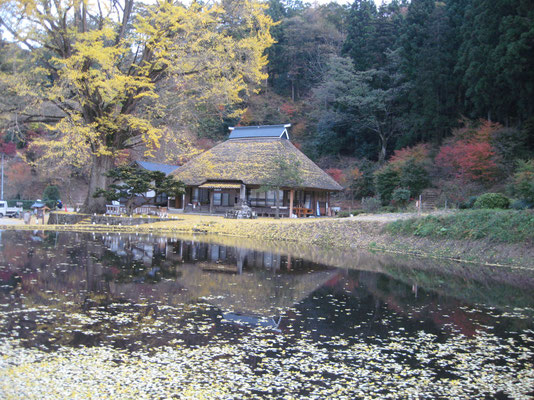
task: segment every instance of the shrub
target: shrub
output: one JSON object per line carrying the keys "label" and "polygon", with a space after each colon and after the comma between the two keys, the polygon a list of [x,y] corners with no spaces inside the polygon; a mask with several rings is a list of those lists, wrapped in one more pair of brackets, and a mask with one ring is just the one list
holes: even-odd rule
{"label": "shrub", "polygon": [[478,197],[474,204],[474,208],[495,209],[505,209],[509,208],[510,203],[509,199],[505,196],[499,193],[486,193]]}
{"label": "shrub", "polygon": [[461,203],[459,207],[461,209],[471,209],[473,208],[475,203],[478,198],[478,196],[470,196],[466,201]]}
{"label": "shrub", "polygon": [[395,204],[403,207],[407,205],[410,200],[411,196],[411,194],[410,190],[403,188],[399,188],[395,189],[392,195],[392,200]]}
{"label": "shrub", "polygon": [[393,213],[398,211],[396,207],[394,206],[384,206],[379,210],[385,213]]}
{"label": "shrub", "polygon": [[400,183],[400,178],[399,173],[393,166],[388,165],[375,172],[375,184],[376,192],[379,196],[382,202],[382,204],[386,205],[390,203],[392,196],[394,190],[398,187]]}
{"label": "shrub", "polygon": [[43,194],[43,200],[46,202],[50,201],[54,201],[54,202],[60,199],[60,195],[58,187],[54,185],[49,185],[44,189]]}
{"label": "shrub", "polygon": [[529,161],[520,161],[517,169],[513,177],[513,181],[512,185],[514,193],[519,197],[529,203],[534,203],[534,159]]}
{"label": "shrub", "polygon": [[349,187],[352,193],[353,197],[357,198],[373,196],[375,194],[374,183],[374,178],[375,164],[367,160],[360,160],[357,166],[352,169],[349,174]]}
{"label": "shrub", "polygon": [[413,160],[410,160],[403,165],[400,170],[400,185],[404,188],[408,189],[410,193],[411,197],[415,197],[419,195],[425,189],[430,186],[429,175],[426,169],[423,164],[417,163]]}
{"label": "shrub", "polygon": [[363,198],[361,203],[362,209],[366,212],[375,212],[380,209],[381,205],[381,201],[378,198],[374,197],[366,197],[368,198]]}
{"label": "shrub", "polygon": [[524,159],[528,158],[528,150],[526,146],[527,136],[525,132],[514,128],[502,128],[492,133],[491,142],[500,158],[503,169],[506,171],[507,175],[511,175],[515,167],[516,161],[518,159]]}

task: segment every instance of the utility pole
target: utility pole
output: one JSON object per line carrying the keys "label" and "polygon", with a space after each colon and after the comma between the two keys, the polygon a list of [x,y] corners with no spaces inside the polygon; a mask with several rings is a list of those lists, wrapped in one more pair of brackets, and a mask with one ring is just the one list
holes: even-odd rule
{"label": "utility pole", "polygon": [[1,200],[4,200],[4,153],[2,153],[1,160],[1,195],[0,193]]}

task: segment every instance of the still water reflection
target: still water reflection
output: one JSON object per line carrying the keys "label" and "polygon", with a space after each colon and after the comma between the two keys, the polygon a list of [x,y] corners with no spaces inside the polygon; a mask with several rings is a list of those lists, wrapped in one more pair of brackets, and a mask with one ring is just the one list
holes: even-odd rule
{"label": "still water reflection", "polygon": [[130,235],[95,235],[75,233],[3,232],[1,238],[0,281],[0,397],[20,398],[101,397],[124,398],[268,398],[529,398],[534,395],[533,279],[521,271],[500,272],[493,282],[483,275],[470,276],[461,266],[427,269],[401,265],[372,256],[364,259],[350,254],[327,265],[301,251],[259,251],[260,245],[243,247],[204,242],[202,238],[181,239]]}

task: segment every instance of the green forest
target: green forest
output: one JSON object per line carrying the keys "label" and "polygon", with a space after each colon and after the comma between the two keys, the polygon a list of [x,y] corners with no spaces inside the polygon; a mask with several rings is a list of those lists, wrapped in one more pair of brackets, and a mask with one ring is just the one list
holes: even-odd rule
{"label": "green forest", "polygon": [[[164,123],[172,132],[181,132],[179,141],[161,134],[162,146],[152,149],[150,160],[180,164],[197,152],[227,138],[229,126],[291,123],[291,141],[346,188],[345,199],[378,198],[382,206],[403,204],[430,188],[437,189],[441,201],[468,207],[474,203],[474,196],[489,192],[502,193],[511,199],[514,208],[528,208],[534,205],[534,5],[531,0],[393,0],[378,7],[373,0],[357,0],[350,4],[311,5],[300,1],[269,0],[263,12],[275,22],[270,27],[271,43],[263,43],[267,60],[261,67],[264,75],[243,80],[255,89],[240,92],[238,98],[225,99],[219,92],[205,102],[180,105],[180,119],[167,118]],[[46,163],[55,163],[53,156],[42,157],[39,148],[30,146],[35,137],[59,135],[47,132],[55,118],[21,118],[14,123],[13,115],[29,97],[6,89],[1,104],[3,115],[3,146],[9,154],[16,147],[24,160],[11,163],[7,178],[36,180],[36,168],[40,182],[69,185],[70,179],[80,179],[88,173],[86,165],[64,165],[66,169],[45,174]],[[4,29],[0,59],[3,86],[15,70],[24,69],[35,51],[11,40]],[[159,94],[161,101],[172,108],[175,96],[199,95],[194,89],[179,92],[163,89]],[[145,141],[142,152],[134,146],[123,146],[119,159],[138,159],[147,156]],[[10,193],[14,198],[31,196],[21,188]],[[231,34],[237,39],[241,33],[235,27]]]}
{"label": "green forest", "polygon": [[[468,203],[471,196],[490,191],[502,192],[521,201],[515,205],[521,208],[533,203],[534,165],[531,160],[534,148],[534,4],[529,1],[450,0],[444,1],[423,0],[393,1],[378,7],[370,0],[357,0],[349,8],[334,4],[317,7],[271,0],[269,12],[279,25],[274,28],[276,43],[269,50],[269,79],[263,92],[252,100],[246,122],[257,124],[289,120],[294,123],[293,138],[302,145],[302,149],[348,188],[356,198],[379,195],[386,205],[397,188],[408,189],[412,198],[428,187],[438,187],[450,203]],[[397,201],[403,202],[403,192],[397,191]]]}

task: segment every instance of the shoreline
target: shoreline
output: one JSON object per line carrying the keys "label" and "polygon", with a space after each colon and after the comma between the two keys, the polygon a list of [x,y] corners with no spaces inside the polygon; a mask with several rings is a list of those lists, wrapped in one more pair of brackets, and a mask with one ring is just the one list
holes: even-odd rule
{"label": "shoreline", "polygon": [[354,218],[339,219],[335,218],[290,220],[291,219],[277,219],[234,220],[216,216],[182,215],[175,219],[137,225],[68,224],[56,225],[0,225],[0,230],[36,230],[111,233],[128,233],[165,235],[190,234],[204,234],[246,239],[264,240],[316,246],[332,250],[358,250],[403,255],[421,258],[452,261],[490,266],[501,266],[521,269],[534,270],[534,248],[524,243],[494,243],[484,239],[466,240],[435,239],[386,233],[385,228],[388,222],[359,220]]}

